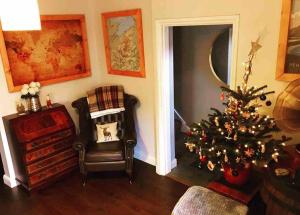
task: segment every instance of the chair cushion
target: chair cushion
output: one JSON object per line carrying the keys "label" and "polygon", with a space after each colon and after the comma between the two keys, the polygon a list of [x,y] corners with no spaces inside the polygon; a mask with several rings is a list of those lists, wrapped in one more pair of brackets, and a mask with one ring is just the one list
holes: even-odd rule
{"label": "chair cushion", "polygon": [[100,162],[119,161],[124,160],[124,145],[119,141],[112,141],[114,142],[104,143],[100,143],[90,144],[85,156],[85,161],[88,162]]}

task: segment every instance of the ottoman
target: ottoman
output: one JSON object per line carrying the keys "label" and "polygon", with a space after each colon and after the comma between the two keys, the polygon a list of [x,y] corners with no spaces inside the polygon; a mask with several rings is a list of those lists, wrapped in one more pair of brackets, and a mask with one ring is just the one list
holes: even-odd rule
{"label": "ottoman", "polygon": [[201,186],[193,186],[189,188],[179,200],[175,206],[173,210],[172,215],[246,215],[248,210],[247,206],[236,201],[221,195]]}

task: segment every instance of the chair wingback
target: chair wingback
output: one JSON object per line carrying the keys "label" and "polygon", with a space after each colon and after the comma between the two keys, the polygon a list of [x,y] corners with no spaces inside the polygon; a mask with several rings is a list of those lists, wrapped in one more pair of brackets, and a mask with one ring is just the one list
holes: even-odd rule
{"label": "chair wingback", "polygon": [[95,119],[91,119],[89,108],[86,97],[83,97],[72,102],[72,106],[78,110],[79,118],[79,122],[80,136],[89,142],[93,142],[97,140],[96,127],[96,123],[103,124],[113,122],[118,122],[118,128],[119,132],[118,135],[120,139],[123,139],[125,133],[128,132],[134,137],[131,138],[136,138],[135,131],[135,126],[133,116],[133,110],[134,106],[138,101],[136,97],[128,94],[124,94],[124,99],[125,111],[123,112],[102,116]]}

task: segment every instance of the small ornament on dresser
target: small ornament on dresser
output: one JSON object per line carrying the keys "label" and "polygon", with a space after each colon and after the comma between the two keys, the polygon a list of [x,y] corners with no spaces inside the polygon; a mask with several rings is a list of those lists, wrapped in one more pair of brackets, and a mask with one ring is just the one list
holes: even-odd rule
{"label": "small ornament on dresser", "polygon": [[41,86],[39,82],[32,82],[29,84],[24,84],[21,90],[21,98],[26,100],[27,106],[27,111],[30,112],[36,112],[41,110],[41,104],[39,99],[39,95],[40,89]]}
{"label": "small ornament on dresser", "polygon": [[50,96],[51,95],[47,94],[46,99],[47,108],[52,108],[52,102],[50,98]]}
{"label": "small ornament on dresser", "polygon": [[16,100],[16,109],[18,114],[21,115],[25,114],[25,108],[22,102],[23,101],[18,100],[17,102]]}

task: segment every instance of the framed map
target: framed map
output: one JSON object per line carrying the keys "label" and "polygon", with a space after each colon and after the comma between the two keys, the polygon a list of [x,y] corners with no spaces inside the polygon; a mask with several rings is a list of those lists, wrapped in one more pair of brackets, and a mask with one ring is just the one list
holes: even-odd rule
{"label": "framed map", "polygon": [[282,0],[282,4],[281,23],[279,40],[278,53],[278,57],[276,77],[277,80],[290,81],[300,78],[300,0]]}
{"label": "framed map", "polygon": [[2,60],[4,66],[4,70],[9,91],[14,92],[20,90],[21,86],[32,81],[37,81],[44,85],[56,83],[86,77],[91,75],[90,68],[86,30],[84,15],[49,15],[41,17],[41,21],[42,31],[0,31],[0,48]]}
{"label": "framed map", "polygon": [[145,77],[144,49],[143,44],[142,19],[141,14],[141,9],[130,10],[104,13],[102,15],[102,22],[106,56],[106,60],[108,72],[110,74],[122,75],[138,77]]}

